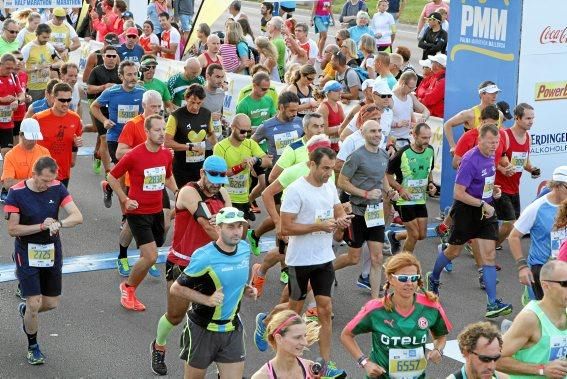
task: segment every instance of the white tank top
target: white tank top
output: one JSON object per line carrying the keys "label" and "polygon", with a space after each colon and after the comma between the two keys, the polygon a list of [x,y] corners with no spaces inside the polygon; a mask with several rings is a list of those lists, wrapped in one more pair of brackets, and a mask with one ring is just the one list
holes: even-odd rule
{"label": "white tank top", "polygon": [[[410,95],[408,95],[406,100],[402,101],[394,93],[392,97],[393,101],[393,124],[406,120],[411,122],[413,111],[413,101]],[[411,126],[410,126],[400,128],[398,127],[392,127],[390,132],[390,136],[397,138],[404,138],[409,139],[411,134]]]}

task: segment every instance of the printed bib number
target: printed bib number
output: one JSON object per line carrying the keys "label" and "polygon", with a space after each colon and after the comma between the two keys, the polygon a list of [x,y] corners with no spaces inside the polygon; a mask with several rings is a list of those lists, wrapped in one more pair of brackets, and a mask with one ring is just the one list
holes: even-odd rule
{"label": "printed bib number", "polygon": [[274,139],[276,148],[276,152],[278,156],[281,156],[285,147],[290,144],[294,141],[298,139],[298,135],[297,131],[293,131],[291,132],[283,133],[274,135]]}
{"label": "printed bib number", "polygon": [[425,194],[427,189],[428,179],[414,179],[407,181],[407,189],[406,189],[410,196],[410,200],[404,204],[407,204],[421,202],[425,202]]}
{"label": "printed bib number", "polygon": [[51,35],[51,40],[53,45],[57,48],[65,47],[65,43],[67,38],[67,34],[66,33],[62,33],[52,32]]}
{"label": "printed bib number", "polygon": [[240,173],[235,175],[228,177],[229,184],[226,188],[228,193],[234,195],[240,195],[247,194],[247,173]]}
{"label": "printed bib number", "polygon": [[188,163],[192,163],[201,162],[205,160],[205,150],[206,146],[205,141],[201,141],[203,142],[192,143],[192,145],[197,147],[201,149],[203,153],[197,153],[193,151],[187,151],[186,154],[186,162]]}
{"label": "printed bib number", "polygon": [[10,105],[4,105],[0,106],[0,122],[5,123],[11,122],[12,118],[13,111]]}
{"label": "printed bib number", "polygon": [[165,166],[150,168],[144,170],[144,176],[143,191],[159,191],[163,190],[165,186],[166,173]]}
{"label": "printed bib number", "polygon": [[563,243],[563,242],[567,240],[567,228],[561,228],[563,229],[556,230],[552,230],[550,234],[550,236],[551,258],[556,259],[558,256],[560,248]]}
{"label": "printed bib number", "polygon": [[389,349],[389,377],[395,379],[416,379],[423,374],[427,365],[427,362],[424,356],[423,348],[415,348],[411,349]]}
{"label": "printed bib number", "polygon": [[367,205],[366,212],[365,210],[364,216],[367,228],[385,225],[383,203],[381,203],[374,205]]}
{"label": "printed bib number", "polygon": [[[300,99],[300,103],[301,105],[309,103],[309,102],[314,99],[311,97],[307,97],[309,98],[302,98]],[[310,111],[308,110],[303,110],[298,112],[298,114],[300,114],[304,115],[310,113]]]}
{"label": "printed bib number", "polygon": [[495,177],[494,175],[490,177],[485,177],[485,181],[483,189],[482,198],[482,199],[486,199],[492,197],[494,187],[494,183]]}
{"label": "printed bib number", "polygon": [[567,335],[560,335],[558,336],[550,336],[550,347],[549,360],[550,362],[559,359],[564,359],[567,355]]}
{"label": "printed bib number", "polygon": [[524,167],[526,163],[528,156],[528,152],[512,152],[511,158],[511,162],[510,162],[515,168],[515,173],[519,173],[523,172]]}
{"label": "printed bib number", "polygon": [[118,107],[117,120],[119,124],[124,124],[130,120],[138,115],[139,107],[138,105],[118,105]]}
{"label": "printed bib number", "polygon": [[49,76],[50,72],[49,68],[44,68],[46,69],[43,69],[31,72],[29,78],[29,82],[32,83],[36,84],[43,83],[47,83],[49,80]]}
{"label": "printed bib number", "polygon": [[34,244],[30,243],[28,246],[28,262],[30,267],[53,267],[55,258],[55,248],[53,243],[49,244]]}
{"label": "printed bib number", "polygon": [[[317,224],[325,222],[325,221],[334,219],[333,209],[321,210],[320,209],[315,211],[315,223]],[[312,234],[316,235],[320,235],[329,234],[320,230],[319,232],[315,232]]]}

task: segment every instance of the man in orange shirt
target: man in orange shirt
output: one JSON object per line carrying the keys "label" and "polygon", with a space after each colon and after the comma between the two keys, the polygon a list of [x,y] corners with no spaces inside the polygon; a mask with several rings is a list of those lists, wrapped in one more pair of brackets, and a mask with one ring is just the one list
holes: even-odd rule
{"label": "man in orange shirt", "polygon": [[53,96],[54,102],[52,107],[33,116],[39,123],[43,139],[39,144],[47,148],[59,167],[57,179],[62,182],[68,188],[72,163],[72,153],[73,147],[78,147],[82,146],[82,122],[80,116],[76,113],[69,110],[69,106],[72,99],[72,89],[67,83],[58,83],[53,90]]}

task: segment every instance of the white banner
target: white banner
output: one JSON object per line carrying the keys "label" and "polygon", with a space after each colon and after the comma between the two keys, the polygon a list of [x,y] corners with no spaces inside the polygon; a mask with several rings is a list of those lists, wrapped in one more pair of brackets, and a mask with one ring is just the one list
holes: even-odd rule
{"label": "white banner", "polygon": [[57,7],[72,8],[78,8],[82,7],[82,0],[4,0],[4,8],[51,8]]}

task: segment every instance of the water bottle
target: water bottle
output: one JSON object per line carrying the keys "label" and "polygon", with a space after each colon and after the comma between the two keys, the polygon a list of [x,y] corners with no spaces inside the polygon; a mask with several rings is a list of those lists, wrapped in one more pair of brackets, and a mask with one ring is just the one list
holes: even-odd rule
{"label": "water bottle", "polygon": [[323,369],[325,366],[325,360],[322,358],[320,357],[316,359],[311,366],[310,369],[311,374],[316,375],[322,374],[323,373]]}

